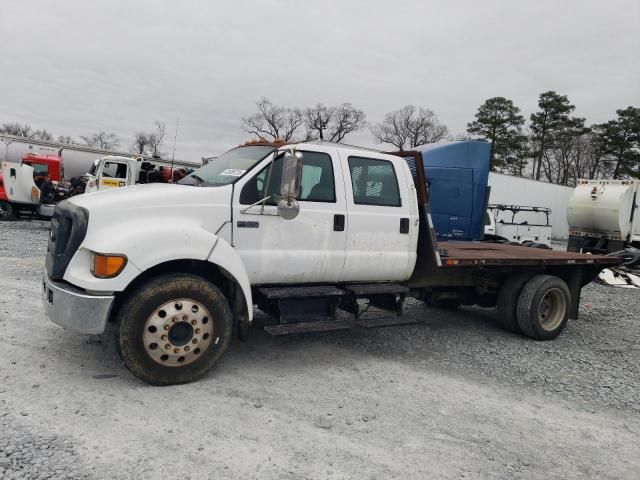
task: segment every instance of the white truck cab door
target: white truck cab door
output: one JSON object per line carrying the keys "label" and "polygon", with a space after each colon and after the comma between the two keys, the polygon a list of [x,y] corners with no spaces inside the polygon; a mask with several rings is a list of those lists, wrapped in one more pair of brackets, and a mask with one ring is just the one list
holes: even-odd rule
{"label": "white truck cab door", "polygon": [[282,174],[282,155],[272,162],[272,156],[265,160],[257,168],[234,185],[233,214],[233,245],[243,261],[252,285],[265,284],[336,282],[341,279],[345,258],[346,232],[345,218],[346,210],[343,178],[337,151],[330,149],[316,150],[310,145],[308,150],[297,150],[303,153],[303,165],[298,215],[291,220],[278,216],[276,204],[270,200],[263,205],[250,206],[269,195],[279,194]]}
{"label": "white truck cab door", "polygon": [[411,275],[417,258],[416,252],[418,233],[418,215],[415,197],[415,187],[408,168],[401,158],[391,160],[385,155],[360,151],[341,151],[347,206],[347,248],[342,280],[347,282],[364,281],[399,281],[408,279]]}
{"label": "white truck cab door", "polygon": [[101,190],[124,187],[132,184],[131,178],[132,176],[131,172],[132,170],[128,162],[124,161],[108,160],[103,163],[99,168],[97,177],[97,184],[98,190]]}
{"label": "white truck cab door", "polygon": [[29,165],[11,162],[2,162],[2,170],[4,186],[8,200],[12,202],[24,204],[38,204],[41,192],[34,182],[34,168]]}

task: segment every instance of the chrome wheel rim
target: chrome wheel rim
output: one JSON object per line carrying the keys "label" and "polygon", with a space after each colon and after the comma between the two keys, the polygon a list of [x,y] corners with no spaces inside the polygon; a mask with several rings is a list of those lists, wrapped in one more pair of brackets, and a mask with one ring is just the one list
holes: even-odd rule
{"label": "chrome wheel rim", "polygon": [[213,345],[219,342],[219,337],[214,338],[213,319],[207,309],[201,303],[191,299],[176,299],[163,304],[154,310],[145,323],[143,338],[144,347],[149,357],[159,364],[170,367],[179,367],[195,362]]}
{"label": "chrome wheel rim", "polygon": [[545,293],[540,302],[538,309],[538,321],[541,327],[547,331],[553,331],[561,324],[566,312],[566,300],[565,296],[561,290],[557,288],[552,288]]}

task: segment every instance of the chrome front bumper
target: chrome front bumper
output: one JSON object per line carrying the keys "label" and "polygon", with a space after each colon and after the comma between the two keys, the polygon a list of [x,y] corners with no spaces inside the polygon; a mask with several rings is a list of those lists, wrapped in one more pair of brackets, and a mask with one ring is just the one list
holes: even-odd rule
{"label": "chrome front bumper", "polygon": [[45,314],[51,321],[67,329],[86,334],[98,334],[103,333],[106,327],[115,296],[111,295],[91,295],[68,284],[52,281],[45,268],[43,272],[43,281],[42,298]]}

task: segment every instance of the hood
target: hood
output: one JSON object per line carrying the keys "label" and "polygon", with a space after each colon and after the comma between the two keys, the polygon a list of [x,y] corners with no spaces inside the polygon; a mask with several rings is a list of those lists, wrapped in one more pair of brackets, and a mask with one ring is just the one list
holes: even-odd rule
{"label": "hood", "polygon": [[197,223],[203,229],[214,232],[230,217],[231,207],[232,185],[217,187],[199,187],[175,184],[145,184],[79,195],[66,200],[89,211],[89,230],[109,225],[113,227],[131,222],[136,223],[147,221],[188,221]]}
{"label": "hood", "polygon": [[226,203],[230,204],[231,186],[215,187],[199,187],[175,184],[153,183],[100,191],[72,197],[70,201],[75,204],[91,210],[105,208],[141,209],[148,208],[186,206],[226,199]]}

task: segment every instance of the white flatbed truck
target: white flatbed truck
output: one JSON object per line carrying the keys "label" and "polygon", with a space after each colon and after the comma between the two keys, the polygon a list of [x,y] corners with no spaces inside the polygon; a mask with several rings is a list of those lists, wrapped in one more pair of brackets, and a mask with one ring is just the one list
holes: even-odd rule
{"label": "white flatbed truck", "polygon": [[[577,318],[580,291],[602,268],[620,262],[616,258],[476,242],[436,243],[429,212],[422,157],[418,151],[393,154],[329,143],[303,143],[286,145],[257,144],[234,148],[175,184],[151,184],[77,196],[57,205],[52,221],[42,291],[45,312],[53,322],[80,333],[102,334],[110,323],[115,327],[119,353],[128,369],[145,382],[156,385],[187,383],[207,373],[221,357],[234,334],[245,337],[253,324],[254,306],[270,315],[263,328],[273,335],[414,323],[402,316],[404,299],[411,296],[441,307],[453,308],[461,304],[495,305],[506,327],[540,341],[555,338],[564,328],[569,318]],[[366,318],[366,304],[395,313],[387,320]],[[405,161],[412,156],[418,168],[414,179]],[[335,315],[338,308],[349,315]]]}

